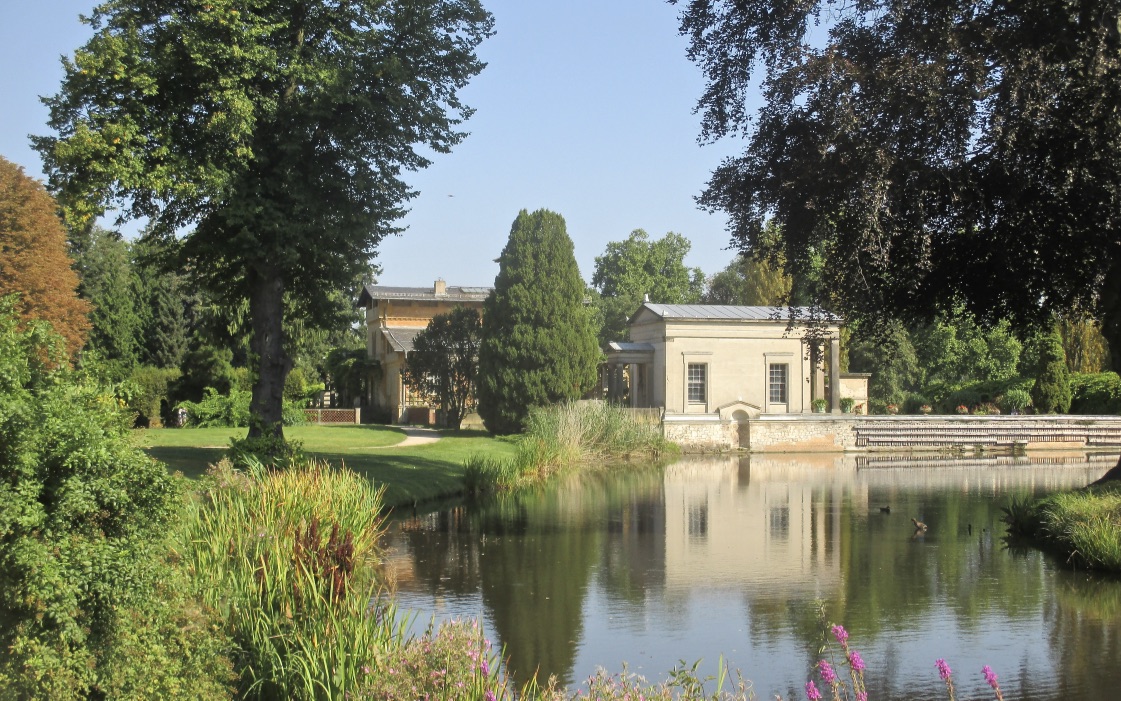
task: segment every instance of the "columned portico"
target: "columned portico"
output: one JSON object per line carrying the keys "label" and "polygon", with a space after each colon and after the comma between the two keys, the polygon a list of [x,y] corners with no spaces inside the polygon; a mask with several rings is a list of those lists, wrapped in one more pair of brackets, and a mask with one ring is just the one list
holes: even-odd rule
{"label": "columned portico", "polygon": [[607,401],[614,404],[624,404],[632,408],[645,408],[651,406],[650,385],[651,366],[654,359],[654,348],[651,344],[637,343],[611,342],[606,350],[607,360],[600,366],[601,386],[605,388]]}

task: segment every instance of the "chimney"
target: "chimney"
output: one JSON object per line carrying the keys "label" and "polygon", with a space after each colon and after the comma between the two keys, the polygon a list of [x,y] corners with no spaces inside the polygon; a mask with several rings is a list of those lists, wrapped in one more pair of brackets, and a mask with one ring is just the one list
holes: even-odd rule
{"label": "chimney", "polygon": [[437,296],[446,296],[446,282],[442,278],[436,280],[434,284],[434,294]]}

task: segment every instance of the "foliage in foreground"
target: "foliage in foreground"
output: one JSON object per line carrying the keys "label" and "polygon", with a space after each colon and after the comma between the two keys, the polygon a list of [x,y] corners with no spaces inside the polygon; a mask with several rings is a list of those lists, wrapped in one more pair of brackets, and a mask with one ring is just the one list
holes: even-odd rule
{"label": "foliage in foreground", "polygon": [[127,417],[113,391],[60,365],[62,342],[41,325],[18,331],[10,299],[0,309],[0,647],[0,698],[222,698],[228,671],[222,637],[211,632],[207,612],[189,599],[184,582],[169,561],[172,551],[166,535],[179,513],[181,491],[165,469],[132,446],[127,429]]}
{"label": "foliage in foreground", "polygon": [[1004,521],[1008,525],[1010,536],[1039,541],[1058,552],[1070,562],[1086,568],[1121,572],[1121,483],[1114,481],[1090,486],[1081,490],[1053,494],[1036,501],[1014,501],[1004,508]]}
{"label": "foliage in foreground", "polygon": [[537,482],[565,466],[611,460],[627,459],[635,455],[658,456],[675,448],[663,438],[660,424],[632,411],[600,401],[571,401],[547,407],[537,407],[530,410],[525,433],[517,439],[517,454],[509,460],[473,456],[465,464],[465,490],[470,494],[511,489],[526,484]]}
{"label": "foliage in foreground", "polygon": [[222,613],[222,624],[239,649],[233,661],[242,698],[339,698],[358,689],[370,657],[401,642],[402,631],[395,627],[392,608],[378,605],[377,542],[382,529],[381,490],[352,472],[313,462],[292,465],[285,471],[270,471],[258,464],[241,473],[225,461],[215,466],[187,513],[182,534],[185,563],[197,593],[206,605]]}

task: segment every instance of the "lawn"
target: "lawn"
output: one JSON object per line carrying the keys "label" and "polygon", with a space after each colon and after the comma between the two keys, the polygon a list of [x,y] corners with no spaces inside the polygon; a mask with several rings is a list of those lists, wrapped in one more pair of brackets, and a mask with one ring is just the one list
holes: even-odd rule
{"label": "lawn", "polygon": [[[399,427],[376,425],[354,425],[332,426],[309,425],[285,428],[285,435],[289,440],[300,441],[308,454],[327,460],[336,465],[343,464],[386,488],[385,502],[388,506],[397,507],[458,495],[462,492],[463,462],[472,455],[479,454],[491,457],[508,457],[514,454],[515,448],[509,440],[495,438],[483,431],[439,431],[440,440],[430,444],[396,447],[406,436]],[[247,429],[187,429],[137,430],[137,444],[154,457],[190,477],[197,477],[205,472],[206,466],[219,460],[231,437],[243,438]]]}

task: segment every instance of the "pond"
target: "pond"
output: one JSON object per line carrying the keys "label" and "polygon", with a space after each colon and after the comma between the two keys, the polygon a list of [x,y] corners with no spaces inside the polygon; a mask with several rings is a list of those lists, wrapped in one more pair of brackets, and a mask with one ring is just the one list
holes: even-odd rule
{"label": "pond", "polygon": [[[433,618],[478,618],[496,644],[502,645],[517,680],[555,675],[568,686],[581,682],[601,666],[613,673],[626,668],[656,682],[676,665],[700,661],[700,673],[714,674],[721,655],[750,682],[759,698],[804,698],[803,688],[823,641],[819,611],[847,628],[868,666],[867,683],[871,698],[945,699],[933,662],[942,657],[954,668],[959,698],[992,698],[979,672],[986,663],[999,674],[1006,698],[1037,700],[1112,698],[1121,686],[1121,580],[1071,570],[1036,550],[1006,548],[1000,508],[1011,498],[1079,487],[1099,477],[1118,456],[1077,454],[1041,458],[912,459],[907,457],[771,456],[684,459],[663,468],[622,468],[581,473],[534,492],[394,520],[386,539],[401,608],[415,611],[417,629]],[[928,530],[916,532],[911,518],[927,523]]]}

